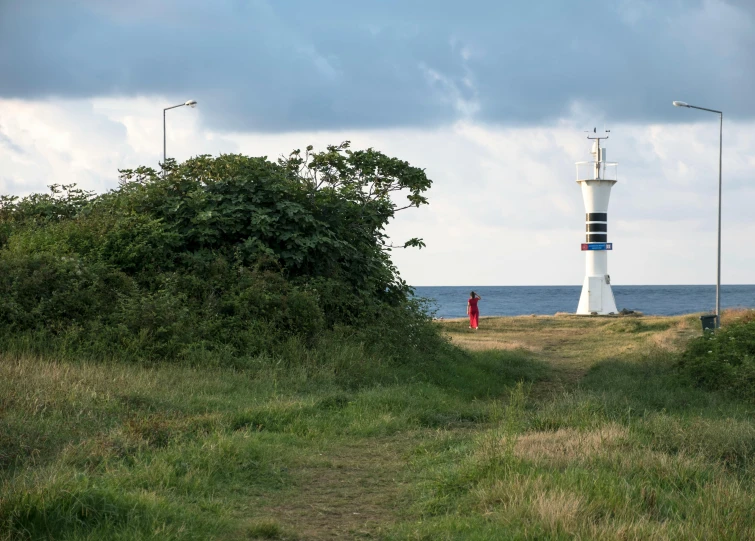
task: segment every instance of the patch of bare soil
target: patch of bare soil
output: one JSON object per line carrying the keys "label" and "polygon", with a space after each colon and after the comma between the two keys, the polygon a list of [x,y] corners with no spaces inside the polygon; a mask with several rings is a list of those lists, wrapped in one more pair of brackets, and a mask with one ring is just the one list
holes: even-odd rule
{"label": "patch of bare soil", "polygon": [[371,439],[344,444],[313,458],[291,472],[297,480],[297,490],[287,500],[266,508],[264,514],[275,519],[288,532],[295,532],[296,539],[307,540],[354,539],[371,539],[379,537],[380,532],[398,520],[400,511],[408,501],[405,488],[407,483],[404,478],[405,464],[404,458],[409,449],[409,441],[394,439]]}

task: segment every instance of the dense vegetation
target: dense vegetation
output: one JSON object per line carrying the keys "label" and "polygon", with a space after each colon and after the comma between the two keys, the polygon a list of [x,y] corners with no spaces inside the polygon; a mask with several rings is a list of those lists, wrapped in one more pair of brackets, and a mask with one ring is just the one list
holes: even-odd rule
{"label": "dense vegetation", "polygon": [[695,382],[705,388],[726,391],[755,403],[755,312],[751,312],[714,332],[707,332],[690,342],[680,362],[682,371],[692,377]]}
{"label": "dense vegetation", "polygon": [[[0,201],[0,340],[5,350],[149,361],[163,360],[248,366],[263,354],[285,359],[288,351],[296,357],[318,345],[350,336],[352,342],[396,352],[426,344],[434,332],[391,261],[384,227],[397,211],[427,203],[423,193],[432,185],[423,170],[374,150],[354,151],[345,143],[322,152],[297,151],[277,163],[238,155],[200,156],[181,164],[169,161],[161,172],[145,167],[122,171],[119,188],[98,196],[71,186],[51,186],[50,194],[35,194],[21,199],[5,196]],[[423,246],[420,239],[411,239],[402,246]],[[405,205],[399,207],[396,196],[406,196]]]}

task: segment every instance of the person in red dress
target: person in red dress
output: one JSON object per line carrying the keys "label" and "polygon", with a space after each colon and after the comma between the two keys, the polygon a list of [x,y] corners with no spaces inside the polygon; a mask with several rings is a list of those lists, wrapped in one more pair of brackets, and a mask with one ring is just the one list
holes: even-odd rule
{"label": "person in red dress", "polygon": [[472,291],[468,300],[467,310],[467,314],[470,320],[470,328],[477,330],[478,329],[479,311],[478,306],[478,302],[482,298],[473,291]]}

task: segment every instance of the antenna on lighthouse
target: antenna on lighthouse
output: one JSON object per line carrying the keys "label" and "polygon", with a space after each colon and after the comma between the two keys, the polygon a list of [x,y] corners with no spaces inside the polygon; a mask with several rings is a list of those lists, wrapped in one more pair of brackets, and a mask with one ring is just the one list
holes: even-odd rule
{"label": "antenna on lighthouse", "polygon": [[604,135],[602,136],[597,135],[597,134],[597,129],[595,128],[591,131],[593,132],[587,131],[584,132],[590,134],[591,133],[596,134],[595,136],[592,136],[588,135],[587,138],[593,140],[600,140],[607,139],[609,138],[610,130],[604,130]]}
{"label": "antenna on lighthouse", "polygon": [[597,134],[597,128],[593,128],[592,132],[586,130],[586,133],[596,135],[588,135],[587,139],[594,141],[591,152],[594,158],[594,174],[593,179],[600,179],[601,165],[604,169],[604,165],[606,161],[606,157],[605,148],[600,148],[600,141],[609,139],[610,130],[604,130],[604,134],[602,136]]}

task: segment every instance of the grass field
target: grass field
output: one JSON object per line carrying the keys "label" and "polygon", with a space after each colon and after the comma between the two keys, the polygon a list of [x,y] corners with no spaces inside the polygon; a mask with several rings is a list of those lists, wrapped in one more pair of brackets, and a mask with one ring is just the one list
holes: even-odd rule
{"label": "grass field", "polygon": [[340,385],[328,374],[269,366],[253,372],[162,366],[148,368],[112,363],[55,362],[29,357],[0,356],[0,539],[163,539],[429,539],[750,539],[755,537],[755,426],[751,405],[691,387],[673,367],[686,340],[700,333],[696,317],[542,317],[484,318],[477,333],[460,320],[440,323],[453,344],[464,349],[436,373],[414,378],[409,370],[369,385]]}

